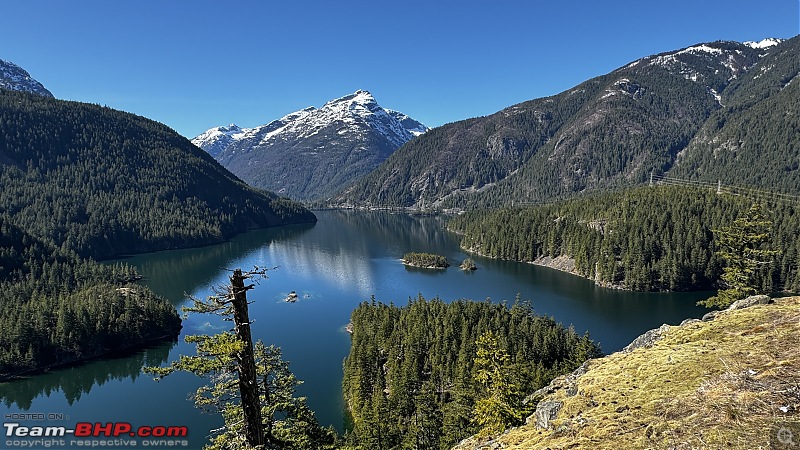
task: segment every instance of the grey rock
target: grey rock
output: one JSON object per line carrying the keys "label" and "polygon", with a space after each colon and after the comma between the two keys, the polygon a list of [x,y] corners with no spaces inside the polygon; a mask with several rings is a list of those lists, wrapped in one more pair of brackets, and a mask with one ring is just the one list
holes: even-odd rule
{"label": "grey rock", "polygon": [[646,332],[638,337],[622,350],[623,352],[627,353],[640,348],[646,348],[651,347],[662,338],[664,334],[672,327],[668,324],[664,324],[658,328],[650,330]]}
{"label": "grey rock", "polygon": [[768,295],[755,295],[742,299],[738,300],[732,303],[728,308],[728,310],[734,310],[741,309],[749,307],[760,304],[768,304],[771,300]]}
{"label": "grey rock", "polygon": [[558,413],[563,406],[562,402],[550,400],[551,401],[544,401],[539,403],[534,413],[535,423],[536,427],[540,429],[549,429],[551,425],[551,421],[556,418]]}
{"label": "grey rock", "polygon": [[567,397],[571,397],[577,395],[578,391],[578,388],[576,384],[572,384],[572,385],[567,386],[565,390],[565,393]]}
{"label": "grey rock", "polygon": [[569,374],[558,377],[546,386],[529,395],[522,401],[523,405],[537,402],[555,393],[560,389],[565,389],[567,397],[577,395],[578,389],[577,383],[579,378],[587,372],[591,360],[588,360]]}
{"label": "grey rock", "polygon": [[682,326],[698,322],[702,322],[701,321],[700,319],[692,318],[691,318],[683,320],[680,324],[680,326]]}
{"label": "grey rock", "polygon": [[713,320],[718,315],[720,311],[710,311],[703,316],[701,320],[705,322]]}

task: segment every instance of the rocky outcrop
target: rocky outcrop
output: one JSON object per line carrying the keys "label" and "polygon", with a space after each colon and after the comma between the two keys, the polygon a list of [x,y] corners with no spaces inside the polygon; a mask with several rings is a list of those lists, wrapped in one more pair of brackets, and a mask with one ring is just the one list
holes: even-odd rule
{"label": "rocky outcrop", "polygon": [[[539,402],[533,415],[535,426],[540,429],[549,429],[551,421],[556,418],[559,411],[563,407],[563,402],[551,400]],[[530,423],[527,420],[526,423]]]}
{"label": "rocky outcrop", "polygon": [[753,295],[755,296],[750,296],[744,299],[737,300],[728,307],[728,310],[734,310],[741,309],[749,307],[760,304],[766,304],[770,303],[771,299],[768,295]]}
{"label": "rocky outcrop", "polygon": [[[753,443],[769,441],[770,422],[796,420],[797,388],[800,360],[792,344],[799,340],[800,296],[773,300],[766,296],[754,296],[738,301],[725,311],[715,311],[708,320],[688,319],[675,326],[665,325],[643,333],[621,351],[608,356],[587,361],[572,373],[557,378],[525,399],[525,403],[536,403],[535,412],[528,417],[525,424],[488,439],[468,438],[455,447],[459,450],[553,448],[661,448],[665,442],[680,443],[670,448],[722,448],[732,435],[745,444],[730,448],[746,448]],[[751,421],[764,424],[743,434],[741,423]],[[727,416],[716,418],[720,411],[736,413],[749,412],[733,421]]]}
{"label": "rocky outcrop", "polygon": [[663,337],[671,328],[669,324],[664,324],[658,328],[650,330],[639,336],[627,346],[622,351],[627,353],[640,348],[647,348],[651,347]]}

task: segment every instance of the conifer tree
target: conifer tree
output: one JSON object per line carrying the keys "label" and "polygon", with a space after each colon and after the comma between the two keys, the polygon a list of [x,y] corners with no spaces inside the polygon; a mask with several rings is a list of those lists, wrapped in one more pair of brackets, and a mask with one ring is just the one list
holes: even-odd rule
{"label": "conifer tree", "polygon": [[759,293],[761,288],[760,275],[763,267],[772,263],[772,257],[779,252],[766,248],[770,240],[770,231],[773,223],[765,218],[758,204],[753,204],[745,214],[737,218],[730,226],[714,231],[717,248],[717,255],[726,262],[721,279],[725,284],[725,288],[720,290],[717,295],[706,300],[701,303],[709,307],[727,307],[735,301]]}
{"label": "conifer tree", "polygon": [[520,420],[519,413],[515,405],[519,396],[518,387],[510,378],[509,366],[511,358],[505,348],[500,343],[499,338],[494,332],[486,332],[476,340],[476,357],[474,361],[476,370],[475,379],[485,391],[485,397],[478,400],[475,405],[473,412],[474,421],[480,427],[479,436],[487,436],[500,433]]}
{"label": "conifer tree", "polygon": [[144,371],[156,375],[157,380],[176,371],[185,371],[209,378],[210,383],[199,388],[194,396],[197,407],[220,412],[226,423],[206,448],[215,450],[230,449],[309,449],[332,448],[336,433],[320,426],[303,398],[295,397],[295,387],[300,383],[288,369],[288,363],[282,360],[280,350],[273,346],[267,347],[260,341],[253,345],[250,329],[246,292],[253,288],[254,284],[245,285],[245,281],[257,277],[265,277],[266,269],[257,268],[245,273],[239,269],[233,270],[228,287],[214,289],[216,294],[203,300],[193,298],[193,305],[184,311],[216,314],[234,322],[234,330],[211,335],[199,335],[185,336],[186,343],[196,343],[197,356],[182,356],[167,367],[145,367]]}

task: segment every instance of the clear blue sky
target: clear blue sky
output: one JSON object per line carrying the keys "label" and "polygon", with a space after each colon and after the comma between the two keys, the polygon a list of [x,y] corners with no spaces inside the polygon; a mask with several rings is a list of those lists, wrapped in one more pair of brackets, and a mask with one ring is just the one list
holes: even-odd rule
{"label": "clear blue sky", "polygon": [[101,104],[160,120],[190,138],[212,127],[232,123],[247,127],[260,125],[307,106],[320,106],[326,101],[362,89],[370,90],[382,106],[399,110],[431,126],[491,113],[516,103],[561,92],[589,78],[606,73],[640,57],[715,40],[760,40],[767,37],[790,38],[800,33],[799,0],[771,0],[571,1],[442,1],[438,0],[368,1],[273,1],[137,0],[7,1],[0,2],[0,58],[21,65],[59,98]]}

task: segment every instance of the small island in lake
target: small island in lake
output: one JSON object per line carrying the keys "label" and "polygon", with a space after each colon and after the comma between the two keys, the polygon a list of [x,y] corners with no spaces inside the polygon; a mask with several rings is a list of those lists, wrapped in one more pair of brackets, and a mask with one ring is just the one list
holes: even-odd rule
{"label": "small island in lake", "polygon": [[460,266],[461,269],[468,272],[473,271],[477,269],[477,267],[473,259],[471,258],[466,258],[462,263]]}
{"label": "small island in lake", "polygon": [[401,260],[404,264],[408,266],[424,268],[443,269],[447,268],[449,265],[445,256],[428,253],[416,252],[410,252],[405,254]]}

